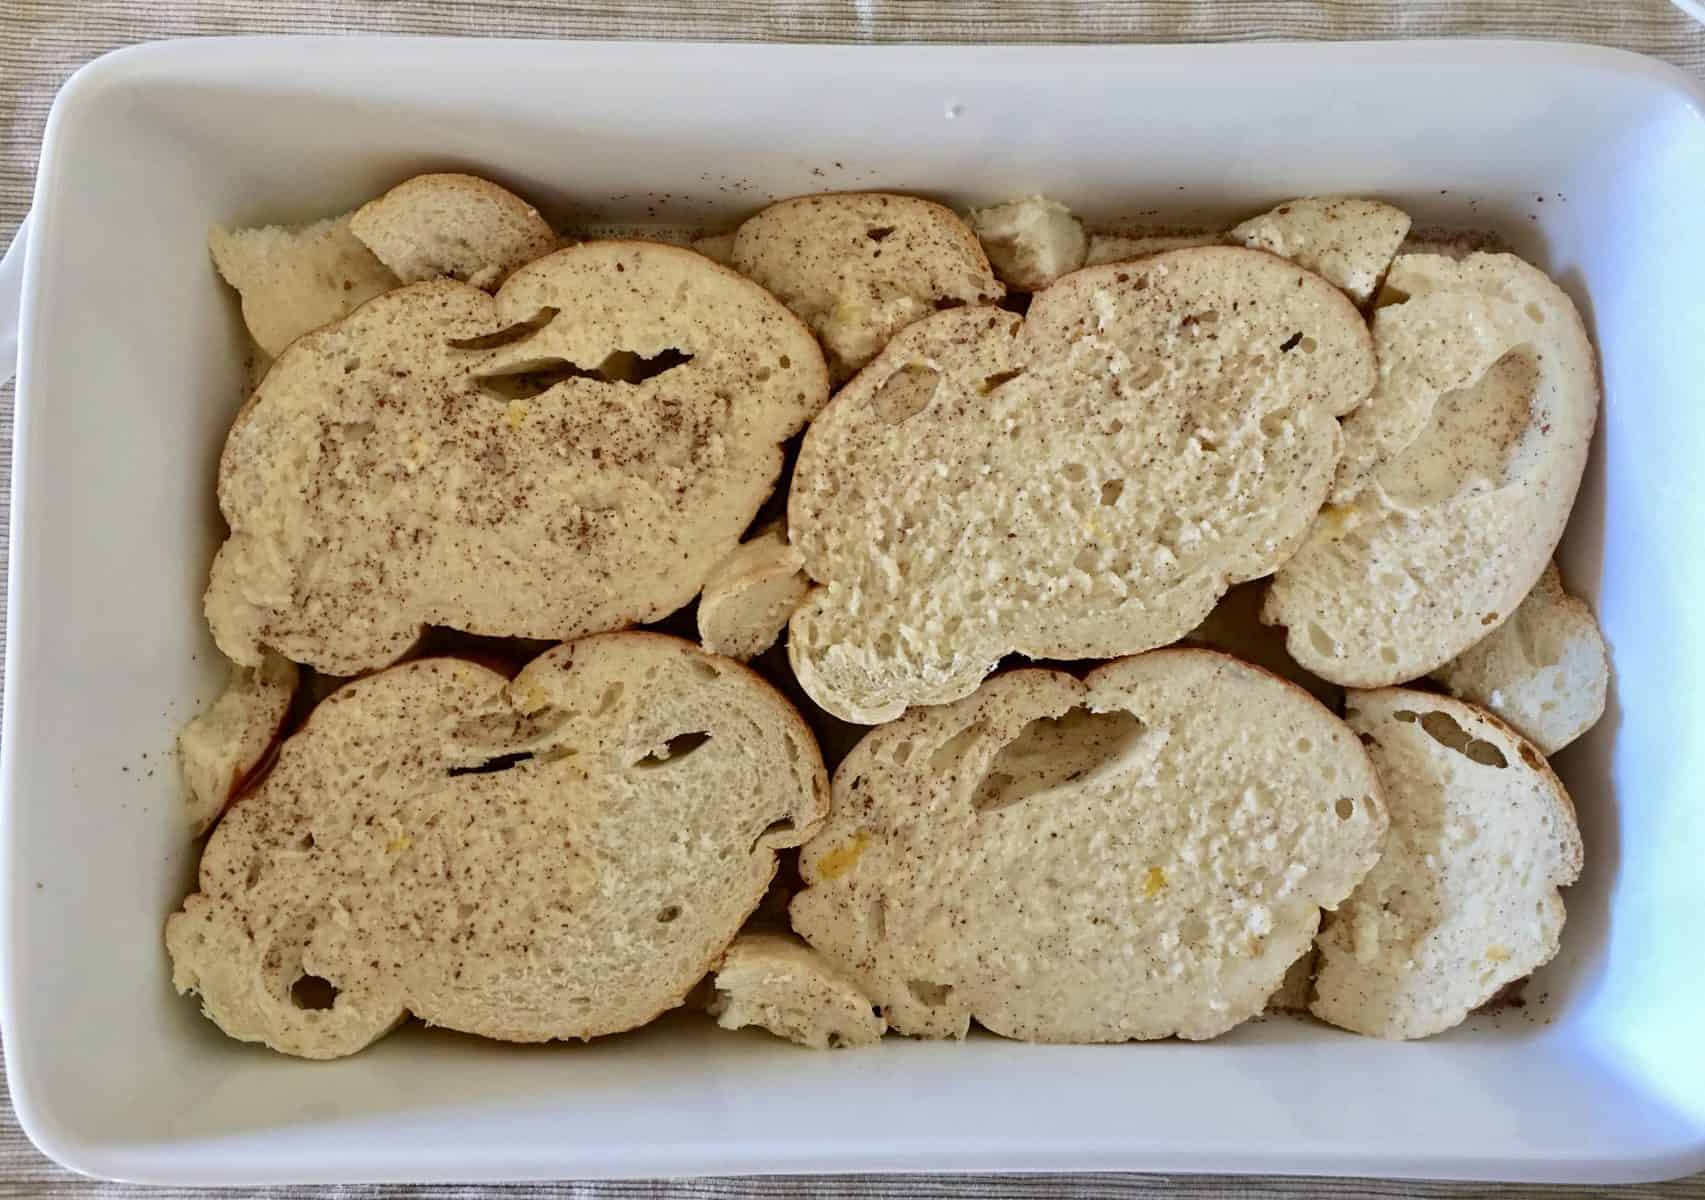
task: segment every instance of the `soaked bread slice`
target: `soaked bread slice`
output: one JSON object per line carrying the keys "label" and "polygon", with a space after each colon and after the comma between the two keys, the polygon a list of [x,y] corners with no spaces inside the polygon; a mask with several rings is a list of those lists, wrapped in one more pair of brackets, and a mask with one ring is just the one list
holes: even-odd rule
{"label": "soaked bread slice", "polygon": [[177,738],[178,757],[185,784],[186,813],[192,839],[208,832],[228,804],[262,766],[280,734],[299,684],[297,665],[269,652],[255,668],[232,667],[226,686],[210,708],[187,723]]}
{"label": "soaked bread slice", "polygon": [[1358,305],[1366,305],[1373,297],[1411,227],[1410,216],[1393,206],[1369,199],[1346,197],[1305,197],[1286,202],[1232,228],[1229,239],[1251,248],[1271,251],[1321,275],[1345,291]]}
{"label": "soaked bread slice", "polygon": [[496,183],[468,174],[435,173],[415,176],[358,209],[351,218],[350,229],[403,284],[447,276],[493,291],[513,270],[556,249],[559,239],[534,207]]}
{"label": "soaked bread slice", "polygon": [[787,541],[785,527],[779,520],[768,525],[735,548],[711,574],[700,596],[697,617],[700,639],[707,650],[745,661],[772,647],[794,609],[810,587],[802,569],[803,558]]}
{"label": "soaked bread slice", "polygon": [[707,1009],[721,1027],[734,1030],[752,1025],[808,1048],[825,1049],[876,1044],[887,1026],[870,1002],[845,974],[798,938],[781,932],[743,932],[730,946],[714,977],[714,993]]}

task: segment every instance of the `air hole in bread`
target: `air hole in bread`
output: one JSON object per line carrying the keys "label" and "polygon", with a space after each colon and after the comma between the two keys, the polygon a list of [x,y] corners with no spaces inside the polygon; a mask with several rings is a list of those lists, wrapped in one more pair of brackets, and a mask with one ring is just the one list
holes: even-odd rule
{"label": "air hole in bread", "polygon": [[1062,469],[1062,474],[1067,481],[1075,483],[1084,480],[1087,475],[1087,469],[1083,464],[1073,462],[1065,465]]}
{"label": "air hole in bread", "polygon": [[477,774],[491,774],[509,770],[535,757],[532,752],[521,752],[494,756],[478,764],[448,768],[449,777]]}
{"label": "air hole in bread", "polygon": [[896,226],[881,226],[867,229],[866,236],[872,241],[879,243],[895,232]]}
{"label": "air hole in bread", "polygon": [[263,860],[258,856],[250,860],[245,877],[245,887],[250,890],[257,886],[262,876],[264,868]]}
{"label": "air hole in bread", "polygon": [[1306,754],[1313,750],[1313,742],[1308,737],[1300,737],[1296,743],[1296,750],[1300,753]]}
{"label": "air hole in bread", "polygon": [[608,685],[602,694],[598,703],[591,715],[597,717],[606,715],[612,711],[619,702],[624,690],[624,684],[618,680]]}
{"label": "air hole in bread", "polygon": [[1334,810],[1339,820],[1349,820],[1354,814],[1356,808],[1354,798],[1346,797],[1339,797],[1335,803]]}
{"label": "air hole in bread", "polygon": [[1407,723],[1417,723],[1433,740],[1478,764],[1502,769],[1508,766],[1506,757],[1497,746],[1486,740],[1475,738],[1460,726],[1450,714],[1442,711],[1433,711],[1422,714],[1409,710],[1401,710],[1394,713],[1396,720]]}
{"label": "air hole in bread", "polygon": [[352,357],[345,361],[343,367],[344,374],[351,374],[361,367],[362,361],[359,357]]}
{"label": "air hole in bread", "polygon": [[1518,748],[1518,752],[1523,761],[1529,768],[1537,770],[1542,765],[1542,760],[1532,746],[1523,741]]}
{"label": "air hole in bread", "polygon": [[310,851],[314,849],[316,845],[315,837],[310,831],[302,835],[297,841],[296,846],[298,850],[306,851]]}
{"label": "air hole in bread", "polygon": [[305,974],[295,980],[290,989],[291,1001],[296,1008],[311,1011],[331,1010],[340,991],[329,981],[319,976]]}
{"label": "air hole in bread", "polygon": [[1009,371],[999,372],[985,377],[980,388],[982,394],[988,394],[1004,384],[1024,375],[1023,369],[1014,369]]}
{"label": "air hole in bread", "polygon": [[669,739],[663,746],[638,760],[633,766],[644,769],[653,769],[675,765],[705,745],[710,739],[710,734],[704,730],[679,734]]}
{"label": "air hole in bread", "polygon": [[1028,723],[1020,733],[999,750],[972,794],[972,808],[979,813],[995,812],[1060,787],[1077,783],[1093,774],[1114,769],[1128,760],[1147,731],[1142,721],[1126,711],[1095,713],[1085,709],[1074,709],[1056,718],[1039,718]]}
{"label": "air hole in bread", "polygon": [[945,1003],[953,990],[952,986],[914,979],[907,981],[907,989],[915,1001],[929,1007],[938,1007]]}
{"label": "air hole in bread", "polygon": [[527,361],[506,371],[476,377],[477,384],[488,394],[501,399],[531,399],[570,379],[583,379],[612,384],[638,385],[691,362],[693,356],[669,347],[649,358],[627,350],[613,351],[595,368],[589,370],[565,359],[545,358]]}
{"label": "air hole in bread", "polygon": [[1482,626],[1488,626],[1494,624],[1497,620],[1499,614],[1495,611],[1483,615],[1480,622]]}
{"label": "air hole in bread", "polygon": [[677,904],[670,904],[659,910],[656,915],[656,921],[661,924],[673,923],[681,914],[682,908]]}
{"label": "air hole in bread", "polygon": [[1536,324],[1543,324],[1545,320],[1545,315],[1543,310],[1537,303],[1529,302],[1524,309],[1527,316]]}
{"label": "air hole in bread", "polygon": [[451,339],[448,343],[453,349],[472,350],[482,350],[500,348],[526,339],[549,325],[559,314],[559,308],[548,306],[542,308],[532,317],[491,333],[464,339]]}
{"label": "air hole in bread", "polygon": [[1409,293],[1399,288],[1386,284],[1382,288],[1375,302],[1375,309],[1403,303],[1411,298]]}
{"label": "air hole in bread", "polygon": [[1102,506],[1112,507],[1116,505],[1124,489],[1124,481],[1120,479],[1113,479],[1102,483],[1100,490],[1100,502]]}
{"label": "air hole in bread", "polygon": [[751,850],[755,851],[768,840],[791,835],[796,832],[796,826],[791,818],[784,818],[770,823],[754,840]]}
{"label": "air hole in bread", "polygon": [[922,364],[909,364],[889,377],[871,400],[877,417],[889,424],[899,424],[920,412],[930,403],[940,378],[939,371]]}
{"label": "air hole in bread", "polygon": [[1305,353],[1313,353],[1318,347],[1317,340],[1310,336],[1303,336],[1298,347]]}
{"label": "air hole in bread", "polygon": [[1336,642],[1317,624],[1311,622],[1308,626],[1308,633],[1312,644],[1317,653],[1323,656],[1335,656],[1337,651]]}

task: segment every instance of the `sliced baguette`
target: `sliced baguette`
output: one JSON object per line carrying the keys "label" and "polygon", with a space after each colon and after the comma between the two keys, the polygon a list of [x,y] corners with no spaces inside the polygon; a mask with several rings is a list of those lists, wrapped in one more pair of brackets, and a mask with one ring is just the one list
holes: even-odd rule
{"label": "sliced baguette", "polygon": [[1605,640],[1587,603],[1567,593],[1553,563],[1506,623],[1431,675],[1454,696],[1487,708],[1549,756],[1566,746],[1597,723],[1605,710],[1610,671]]}
{"label": "sliced baguette", "polygon": [[856,985],[830,962],[793,935],[776,932],[744,932],[730,946],[714,976],[714,993],[707,1010],[722,1028],[732,1030],[755,1025],[777,1036],[817,1050],[877,1044],[887,1025]]}
{"label": "sliced baguette", "polygon": [[802,890],[790,909],[795,930],[849,973],[899,1033],[927,1037],[964,1037],[972,1018],[1001,1036],[1056,1043],[1214,1037],[1259,1012],[1314,936],[1321,908],[1341,901],[1376,860],[1387,823],[1372,765],[1349,729],[1301,690],[1254,667],[1212,651],[1165,649],[1102,666],[1081,681],[1057,670],[1024,669],[991,678],[974,696],[949,705],[914,710],[869,734],[836,771],[831,821],[801,851]]}
{"label": "sliced baguette", "polygon": [[395,290],[296,344],[274,364],[231,430],[221,463],[218,495],[231,532],[214,564],[205,607],[217,641],[234,662],[253,664],[264,646],[330,674],[349,675],[395,662],[429,624],[498,636],[560,639],[657,619],[688,603],[742,533],[776,483],[784,443],[827,398],[824,360],[804,325],[762,289],[691,251],[652,243],[606,242],[560,250],[514,273],[495,298],[459,281],[439,280]]}
{"label": "sliced baguette", "polygon": [[707,650],[744,661],[759,655],[774,644],[792,612],[809,589],[801,555],[787,542],[785,526],[777,520],[735,548],[711,573],[700,596],[697,617],[701,642]]}
{"label": "sliced baguette", "polygon": [[256,343],[268,356],[275,357],[300,336],[342,318],[367,300],[398,286],[399,281],[351,231],[351,214],[296,227],[272,226],[234,230],[215,226],[209,234],[209,249],[218,272],[240,295],[244,321]]}
{"label": "sliced baguette", "polygon": [[461,659],[422,659],[349,683],[330,696],[283,746],[273,772],[219,824],[201,860],[200,889],[166,925],[176,988],[199,994],[204,1010],[229,1036],[311,1059],[356,1053],[412,1013],[431,1024],[510,1041],[586,1038],[632,1028],[675,1006],[722,955],[776,873],[776,851],[807,838],[826,815],[827,785],[814,743],[791,707],[746,668],[658,634],[629,633],[590,638],[548,651],[513,679]]}
{"label": "sliced baguette", "polygon": [[1368,1035],[1398,1039],[1425,1037],[1452,1027],[1510,982],[1528,975],[1555,955],[1566,913],[1558,889],[1574,882],[1582,865],[1582,845],[1571,800],[1538,751],[1493,717],[1452,698],[1393,687],[1348,695],[1348,721],[1368,746],[1386,798],[1392,825],[1383,856],[1323,929],[1311,1011],[1323,1020]]}
{"label": "sliced baguette", "polygon": [[1107,658],[1170,643],[1200,624],[1229,585],[1270,573],[1300,544],[1329,487],[1339,445],[1337,416],[1357,406],[1373,387],[1374,365],[1367,329],[1352,303],[1324,280],[1266,253],[1216,246],[1075,272],[1037,295],[1024,319],[989,306],[939,313],[906,329],[817,419],[804,440],[789,496],[790,537],[818,584],[790,619],[789,654],[802,686],[827,711],[862,724],[890,720],[909,706],[965,697],[1008,652],[1053,659]]}
{"label": "sliced baguette", "polygon": [[1202,622],[1182,639],[1184,644],[1223,651],[1269,671],[1303,688],[1334,712],[1342,712],[1344,689],[1313,674],[1297,664],[1286,649],[1284,631],[1262,623],[1260,616],[1266,585],[1265,579],[1231,587]]}
{"label": "sliced baguette", "polygon": [[805,321],[821,340],[837,385],[870,361],[899,329],[943,306],[992,302],[1005,294],[975,236],[953,210],[916,197],[882,193],[838,193],[795,198],[774,204],[744,222],[737,231],[733,251],[734,267],[776,295]]}
{"label": "sliced baguette", "polygon": [[1062,203],[1035,196],[970,212],[966,220],[978,238],[998,278],[1008,286],[1023,292],[1034,292],[1084,265],[1088,242],[1082,225]]}
{"label": "sliced baguette", "polygon": [[1089,238],[1084,266],[1092,266],[1127,261],[1167,251],[1225,244],[1226,235],[1210,232],[1192,234],[1146,235],[1095,234]]}
{"label": "sliced baguette", "polygon": [[296,665],[275,654],[266,654],[256,668],[231,667],[228,683],[210,708],[190,721],[178,735],[177,750],[185,787],[186,813],[192,839],[202,836],[212,827],[226,807],[263,765],[279,736],[298,686],[299,672]]}
{"label": "sliced baguette", "polygon": [[[1289,652],[1307,670],[1345,686],[1376,687],[1409,680],[1436,670],[1494,631],[1532,589],[1563,533],[1586,462],[1600,398],[1595,354],[1572,302],[1543,273],[1511,255],[1474,254],[1460,261],[1430,256],[1401,258],[1390,274],[1411,298],[1376,310],[1373,333],[1381,353],[1379,386],[1369,404],[1345,420],[1345,456],[1337,483],[1340,499],[1323,511],[1298,552],[1279,569],[1267,595],[1262,619],[1286,626]],[[1402,427],[1402,434],[1378,439],[1373,468],[1358,482],[1353,473],[1368,429]]]}
{"label": "sliced baguette", "polygon": [[1391,205],[1372,200],[1346,197],[1308,197],[1292,200],[1232,228],[1231,239],[1250,248],[1271,251],[1321,275],[1345,291],[1358,305],[1366,305],[1373,297],[1411,227],[1410,216]]}
{"label": "sliced baguette", "polygon": [[350,230],[405,284],[447,276],[492,291],[517,268],[552,251],[559,243],[555,233],[531,205],[490,180],[466,174],[435,173],[415,176],[363,206],[351,217]]}

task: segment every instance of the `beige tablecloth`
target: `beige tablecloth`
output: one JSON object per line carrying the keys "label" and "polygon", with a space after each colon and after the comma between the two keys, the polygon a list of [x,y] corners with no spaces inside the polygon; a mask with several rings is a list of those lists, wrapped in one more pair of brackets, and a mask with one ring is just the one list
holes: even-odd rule
{"label": "beige tablecloth", "polygon": [[[774,6],[752,0],[609,3],[525,0],[0,0],[0,246],[7,242],[29,204],[40,136],[54,92],[74,68],[111,48],[164,37],[281,32],[373,32],[525,36],[863,42],[1197,41],[1495,36],[1573,40],[1633,49],[1705,76],[1705,31],[1661,0],[1399,0],[1385,4],[1345,0],[1155,0],[1149,3],[1042,0],[972,3],[849,0]],[[267,1196],[342,1196],[365,1200],[406,1195],[599,1197],[676,1196],[721,1200],[729,1196],[1063,1197],[1076,1195],[1225,1197],[1464,1196],[1487,1194],[1489,1188],[1366,1181],[1278,1180],[1096,1175],[1008,1177],[867,1177],[833,1180],[786,1178],[518,1186],[506,1189],[373,1187],[278,1189]],[[0,1102],[0,1197],[174,1195],[79,1179],[51,1165],[23,1138],[7,1102]],[[0,392],[0,505],[9,499],[12,432],[11,391]],[[1705,1176],[1669,1184],[1625,1189],[1619,1196],[1705,1198]],[[1527,1197],[1582,1194],[1559,1188],[1509,1188],[1498,1194]],[[0,507],[0,548],[4,543],[7,512]]]}

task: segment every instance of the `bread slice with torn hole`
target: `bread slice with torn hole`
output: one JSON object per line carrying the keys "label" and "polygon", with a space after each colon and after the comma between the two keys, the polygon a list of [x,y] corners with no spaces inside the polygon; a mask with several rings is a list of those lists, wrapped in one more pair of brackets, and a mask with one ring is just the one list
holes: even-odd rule
{"label": "bread slice with torn hole", "polygon": [[951,209],[916,197],[882,193],[837,193],[801,197],[774,204],[745,221],[737,231],[732,255],[735,268],[776,295],[811,326],[823,343],[835,383],[842,382],[875,356],[898,330],[938,308],[995,301],[1005,295],[975,235]]}
{"label": "bread slice with torn hole", "polygon": [[1132,260],[1167,251],[1225,244],[1226,235],[1210,232],[1186,234],[1159,234],[1143,235],[1095,234],[1090,236],[1084,265],[1093,266]]}
{"label": "bread slice with torn hole", "polygon": [[1455,699],[1401,688],[1349,693],[1348,722],[1367,745],[1386,797],[1392,827],[1380,861],[1326,924],[1318,940],[1320,953],[1311,1011],[1323,1020],[1360,1033],[1393,1039],[1420,1038],[1451,1028],[1505,985],[1534,971],[1556,954],[1566,913],[1558,889],[1575,881],[1584,855],[1571,800],[1538,751],[1493,717]]}
{"label": "bread slice with torn hole", "polygon": [[830,713],[866,724],[891,719],[909,706],[965,697],[1008,652],[1061,660],[1114,657],[1173,642],[1200,624],[1229,585],[1270,573],[1299,545],[1326,494],[1338,454],[1338,416],[1360,404],[1373,385],[1374,365],[1366,324],[1344,295],[1319,277],[1263,252],[1215,246],[1075,272],[1038,294],[1024,318],[987,306],[938,313],[908,328],[824,410],[805,437],[789,494],[790,537],[818,584],[790,619],[789,653],[802,686]]}
{"label": "bread slice with torn hole", "polygon": [[398,286],[399,281],[351,231],[351,214],[296,227],[274,226],[240,229],[212,228],[208,245],[219,275],[240,294],[244,321],[255,341],[268,356],[276,357],[299,336],[342,318],[364,302]]}
{"label": "bread slice with torn hole", "polygon": [[753,672],[675,638],[628,632],[557,646],[513,679],[460,659],[419,659],[344,685],[283,746],[271,774],[228,812],[203,852],[198,890],[166,925],[176,989],[199,994],[206,1014],[230,1036],[307,1058],[334,1058],[361,1050],[411,1013],[431,1024],[510,1041],[588,1038],[635,1027],[676,1005],[719,960],[776,873],[776,851],[807,838],[825,817],[829,789],[815,745],[798,715]]}
{"label": "bread slice with torn hole", "polygon": [[827,398],[827,371],[810,331],[763,289],[691,251],[652,243],[606,241],[560,250],[515,272],[494,298],[469,285],[442,279],[395,290],[290,347],[264,379],[229,434],[221,463],[218,495],[231,532],[214,563],[205,609],[225,654],[247,666],[265,646],[329,674],[350,675],[396,661],[429,624],[486,635],[561,639],[658,619],[688,603],[731,549],[776,483],[784,444]]}
{"label": "bread slice with torn hole", "polygon": [[232,667],[226,686],[210,708],[187,723],[177,738],[178,755],[185,786],[186,813],[192,839],[199,837],[212,827],[233,797],[253,778],[273,747],[284,724],[298,686],[299,672],[295,664],[268,652],[256,668]]}
{"label": "bread slice with torn hole", "polygon": [[1372,765],[1349,729],[1302,690],[1226,654],[1169,648],[1099,667],[1082,680],[1062,672],[1027,668],[996,676],[966,700],[912,711],[869,734],[835,773],[831,821],[801,851],[802,890],[790,909],[794,929],[849,973],[899,1033],[963,1038],[972,1019],[1002,1036],[1052,1043],[1216,1036],[1259,1012],[1316,933],[1320,908],[1340,902],[1376,860],[1387,823]]}
{"label": "bread slice with torn hole", "polygon": [[[1289,652],[1306,669],[1345,686],[1376,687],[1416,678],[1438,669],[1498,628],[1532,589],[1563,533],[1583,472],[1600,401],[1596,358],[1574,305],[1541,271],[1510,255],[1473,254],[1460,262],[1434,256],[1400,258],[1390,277],[1410,291],[1410,299],[1377,310],[1373,326],[1381,379],[1368,406],[1347,418],[1337,500],[1323,511],[1299,551],[1279,569],[1266,597],[1263,620],[1286,626]],[[1376,436],[1372,468],[1360,482],[1346,480],[1373,430],[1399,429],[1399,434]]]}
{"label": "bread slice with torn hole", "polygon": [[999,279],[1006,285],[1025,292],[1034,292],[1084,265],[1088,242],[1082,225],[1064,204],[1038,196],[969,212],[967,219]]}
{"label": "bread slice with torn hole", "polygon": [[350,230],[405,284],[446,276],[492,291],[517,268],[554,250],[559,239],[534,207],[499,185],[477,176],[455,173],[433,173],[415,176],[363,206],[351,217]]}
{"label": "bread slice with torn hole", "polygon": [[1565,592],[1555,564],[1548,564],[1539,581],[1506,623],[1431,675],[1454,696],[1484,707],[1502,719],[1549,757],[1595,725],[1604,712],[1610,674],[1609,654],[1602,633],[1587,603]]}
{"label": "bread slice with torn hole", "polygon": [[793,935],[774,932],[744,932],[732,943],[714,977],[715,992],[707,1010],[724,1030],[758,1026],[779,1037],[817,1050],[877,1044],[887,1025],[856,985],[830,962]]}
{"label": "bread slice with torn hole", "polygon": [[1409,231],[1412,222],[1407,214],[1391,205],[1374,200],[1346,197],[1309,197],[1292,200],[1232,228],[1230,238],[1246,246],[1275,253],[1321,275],[1345,291],[1358,305],[1370,302]]}
{"label": "bread slice with torn hole", "polygon": [[1260,617],[1266,586],[1264,579],[1231,587],[1202,622],[1181,640],[1184,644],[1222,651],[1262,668],[1303,688],[1335,713],[1342,711],[1344,690],[1302,668],[1290,655],[1286,648],[1283,630],[1262,623]]}
{"label": "bread slice with torn hole", "polygon": [[701,642],[707,650],[744,661],[757,656],[774,644],[792,612],[809,588],[809,581],[802,572],[803,558],[787,541],[785,526],[777,519],[738,546],[712,571],[700,596],[697,617]]}

